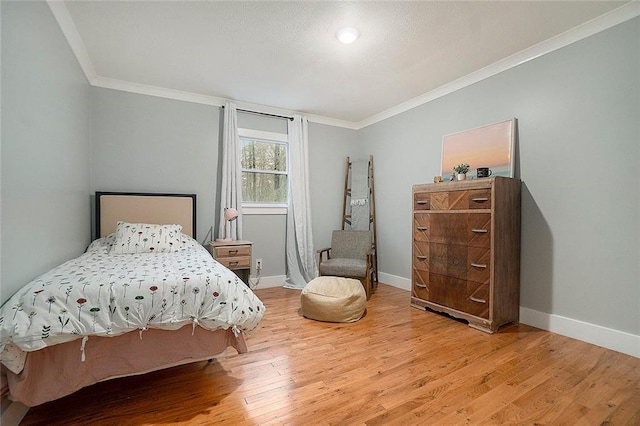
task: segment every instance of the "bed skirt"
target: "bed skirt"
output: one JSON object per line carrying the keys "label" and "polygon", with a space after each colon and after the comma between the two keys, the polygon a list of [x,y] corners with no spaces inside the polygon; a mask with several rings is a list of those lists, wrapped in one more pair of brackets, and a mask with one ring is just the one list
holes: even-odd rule
{"label": "bed skirt", "polygon": [[150,329],[140,333],[136,331],[113,337],[89,337],[84,346],[85,361],[81,361],[82,353],[82,339],[53,346],[41,350],[28,353],[24,369],[18,375],[7,370],[7,379],[10,399],[20,402],[28,406],[34,406],[63,397],[90,385],[110,379],[141,374],[170,367],[209,359],[221,354],[230,346],[234,348],[240,353],[246,353],[247,349],[242,332],[237,337],[231,329],[210,331],[199,327],[193,328],[189,325],[177,330],[170,331],[166,330]]}

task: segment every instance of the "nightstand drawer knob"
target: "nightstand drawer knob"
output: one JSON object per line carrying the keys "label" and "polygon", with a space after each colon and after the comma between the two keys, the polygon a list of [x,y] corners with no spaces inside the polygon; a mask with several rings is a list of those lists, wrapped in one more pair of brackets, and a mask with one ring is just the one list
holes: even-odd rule
{"label": "nightstand drawer knob", "polygon": [[474,302],[481,303],[486,303],[488,302],[484,299],[481,299],[473,297],[470,297],[469,299]]}
{"label": "nightstand drawer knob", "polygon": [[489,231],[486,229],[479,229],[475,228],[477,229],[472,229],[472,232],[475,233],[486,233]]}
{"label": "nightstand drawer knob", "polygon": [[480,268],[487,268],[487,265],[485,264],[471,263],[472,268],[473,267]]}

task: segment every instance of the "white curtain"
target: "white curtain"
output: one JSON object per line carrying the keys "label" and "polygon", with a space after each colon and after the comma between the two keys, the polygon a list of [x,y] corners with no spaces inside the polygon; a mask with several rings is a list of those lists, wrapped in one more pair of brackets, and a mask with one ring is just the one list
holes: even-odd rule
{"label": "white curtain", "polygon": [[[224,109],[223,133],[222,138],[222,168],[221,191],[219,221],[219,230],[218,237],[222,239],[225,235],[225,226],[226,228],[226,237],[234,240],[238,240],[242,238],[242,179],[240,161],[240,143],[238,134],[236,105],[233,103],[226,103]],[[227,223],[224,217],[224,208],[235,208],[238,212],[238,216],[236,220]]]}
{"label": "white curtain", "polygon": [[287,218],[286,254],[287,278],[284,286],[290,288],[303,288],[305,284],[317,276],[317,269],[313,244],[311,218],[309,182],[308,149],[308,126],[307,119],[295,113],[293,120],[288,121],[288,137],[290,162],[289,183],[289,202]]}

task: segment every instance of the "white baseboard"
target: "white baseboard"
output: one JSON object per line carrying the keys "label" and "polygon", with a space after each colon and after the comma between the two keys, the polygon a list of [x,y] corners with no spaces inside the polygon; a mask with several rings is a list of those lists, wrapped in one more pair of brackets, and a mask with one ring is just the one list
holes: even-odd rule
{"label": "white baseboard", "polygon": [[255,277],[251,277],[250,281],[251,283],[251,288],[254,289],[268,288],[277,287],[282,287],[286,279],[286,275],[280,275],[276,276],[272,276],[260,277],[259,281],[257,285],[255,285],[256,279]]}
{"label": "white baseboard", "polygon": [[538,311],[528,308],[520,307],[520,322],[529,325],[565,336],[600,346],[636,357],[640,358],[640,336],[561,316]]}
{"label": "white baseboard", "polygon": [[379,271],[378,276],[378,282],[386,284],[398,288],[408,291],[411,291],[411,281],[410,279],[385,273]]}

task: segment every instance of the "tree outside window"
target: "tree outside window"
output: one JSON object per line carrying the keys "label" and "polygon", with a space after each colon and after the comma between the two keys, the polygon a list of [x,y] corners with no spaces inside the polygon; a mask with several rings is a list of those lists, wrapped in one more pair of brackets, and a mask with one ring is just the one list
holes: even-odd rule
{"label": "tree outside window", "polygon": [[286,143],[275,141],[244,137],[240,136],[243,195],[243,203],[270,204],[286,204],[288,200],[288,148]]}

